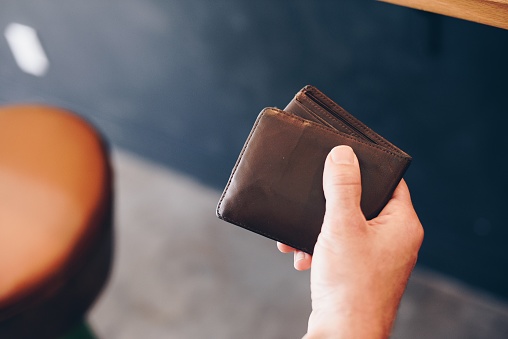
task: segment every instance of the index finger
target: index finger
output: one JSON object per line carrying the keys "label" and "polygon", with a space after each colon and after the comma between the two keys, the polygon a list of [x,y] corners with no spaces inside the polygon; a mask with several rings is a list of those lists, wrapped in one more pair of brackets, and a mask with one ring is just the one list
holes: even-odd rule
{"label": "index finger", "polygon": [[410,192],[407,184],[404,179],[401,179],[400,183],[399,183],[394,192],[392,198],[392,200],[399,201],[404,203],[408,203],[412,205]]}

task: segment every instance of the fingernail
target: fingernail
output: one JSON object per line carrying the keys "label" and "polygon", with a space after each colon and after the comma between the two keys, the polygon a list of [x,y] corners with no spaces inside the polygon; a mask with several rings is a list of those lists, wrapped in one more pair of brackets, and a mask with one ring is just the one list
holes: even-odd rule
{"label": "fingernail", "polygon": [[354,162],[354,153],[351,147],[343,145],[339,146],[337,146],[332,149],[331,154],[332,161],[337,164],[353,164]]}
{"label": "fingernail", "polygon": [[297,262],[302,260],[305,259],[305,252],[297,251],[296,250],[295,255],[294,261]]}

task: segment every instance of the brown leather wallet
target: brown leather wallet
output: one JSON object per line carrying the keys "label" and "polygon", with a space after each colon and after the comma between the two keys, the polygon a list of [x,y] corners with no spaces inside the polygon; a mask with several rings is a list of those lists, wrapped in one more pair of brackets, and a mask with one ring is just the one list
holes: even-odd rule
{"label": "brown leather wallet", "polygon": [[259,115],[234,167],[230,178],[217,206],[217,216],[226,221],[311,254],[320,232],[325,210],[325,200],[322,185],[322,178],[325,160],[330,150],[337,145],[350,145],[359,159],[362,183],[361,209],[368,220],[377,216],[390,199],[394,190],[411,162],[411,157],[358,120],[314,87],[306,85],[295,97],[284,110],[273,108],[265,108]]}

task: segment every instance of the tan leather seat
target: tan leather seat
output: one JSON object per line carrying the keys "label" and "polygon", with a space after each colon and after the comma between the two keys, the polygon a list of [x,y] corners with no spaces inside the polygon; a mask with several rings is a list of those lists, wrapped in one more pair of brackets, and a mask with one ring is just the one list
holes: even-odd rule
{"label": "tan leather seat", "polygon": [[84,314],[99,293],[107,278],[111,262],[112,239],[111,234],[112,182],[107,150],[97,132],[84,120],[65,110],[44,106],[26,105],[0,108],[0,338],[53,338],[62,334],[81,320]]}

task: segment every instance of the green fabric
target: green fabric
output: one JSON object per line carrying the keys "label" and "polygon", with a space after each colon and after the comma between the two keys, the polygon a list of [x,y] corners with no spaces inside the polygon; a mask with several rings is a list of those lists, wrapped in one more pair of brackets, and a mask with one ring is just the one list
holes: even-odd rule
{"label": "green fabric", "polygon": [[97,339],[97,338],[94,334],[89,326],[86,322],[82,322],[77,326],[70,331],[65,335],[60,338],[61,339]]}

